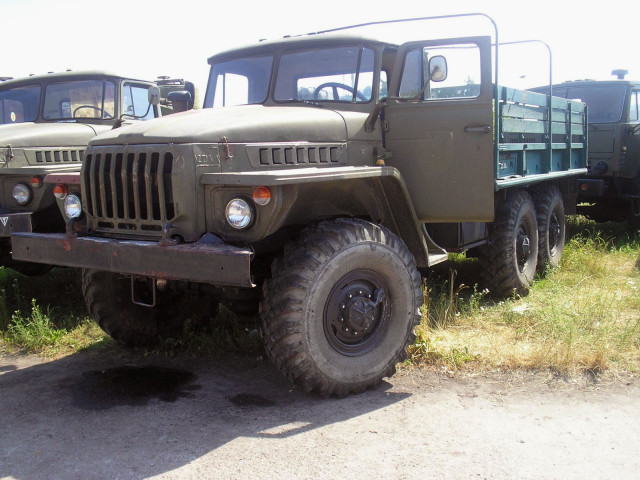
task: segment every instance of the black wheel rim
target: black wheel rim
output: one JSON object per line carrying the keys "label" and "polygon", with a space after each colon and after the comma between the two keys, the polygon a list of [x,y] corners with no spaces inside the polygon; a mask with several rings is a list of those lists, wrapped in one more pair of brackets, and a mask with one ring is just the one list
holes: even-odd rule
{"label": "black wheel rim", "polygon": [[524,273],[528,266],[529,261],[531,257],[531,245],[530,232],[531,228],[527,221],[523,220],[518,227],[516,235],[516,252],[518,269],[522,273]]}
{"label": "black wheel rim", "polygon": [[384,278],[372,271],[363,269],[353,271],[346,275],[333,286],[325,305],[323,319],[325,336],[330,345],[338,352],[346,356],[361,356],[373,350],[382,340],[389,324],[391,299],[389,297],[389,288]]}
{"label": "black wheel rim", "polygon": [[560,239],[561,235],[561,225],[557,214],[555,211],[551,214],[548,231],[548,236],[549,248],[552,256],[556,254]]}

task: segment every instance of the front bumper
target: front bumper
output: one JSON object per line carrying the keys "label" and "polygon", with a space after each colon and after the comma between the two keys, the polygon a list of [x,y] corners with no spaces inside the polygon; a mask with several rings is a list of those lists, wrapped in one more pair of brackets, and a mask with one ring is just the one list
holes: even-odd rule
{"label": "front bumper", "polygon": [[13,232],[32,232],[33,227],[32,222],[32,212],[25,212],[23,213],[0,214],[0,238],[10,237]]}
{"label": "front bumper", "polygon": [[178,280],[242,287],[253,287],[250,274],[250,263],[252,251],[220,243],[200,242],[167,246],[160,246],[157,242],[109,239],[96,237],[82,237],[70,238],[64,234],[14,233],[11,237],[12,245],[12,258],[17,260],[88,269],[95,269],[117,273],[144,276],[160,279]]}

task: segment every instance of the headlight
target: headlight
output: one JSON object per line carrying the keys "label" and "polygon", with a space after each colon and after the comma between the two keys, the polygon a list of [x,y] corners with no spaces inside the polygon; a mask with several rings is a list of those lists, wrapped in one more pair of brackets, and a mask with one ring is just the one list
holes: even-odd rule
{"label": "headlight", "polygon": [[64,201],[64,212],[68,218],[75,218],[80,216],[82,212],[82,206],[80,198],[74,194],[69,194]]}
{"label": "headlight", "polygon": [[32,200],[33,196],[33,192],[30,186],[24,183],[19,183],[13,186],[12,195],[14,199],[19,205],[23,206],[28,204]]}
{"label": "headlight", "polygon": [[226,218],[229,224],[234,228],[239,229],[243,229],[249,226],[253,219],[253,212],[247,201],[237,198],[230,201],[227,205],[225,211]]}

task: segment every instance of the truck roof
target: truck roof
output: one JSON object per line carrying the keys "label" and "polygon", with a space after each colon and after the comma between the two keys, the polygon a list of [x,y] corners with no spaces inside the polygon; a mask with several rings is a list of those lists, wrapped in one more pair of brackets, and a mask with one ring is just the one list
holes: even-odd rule
{"label": "truck roof", "polygon": [[24,84],[24,85],[42,82],[43,81],[51,81],[68,80],[100,77],[104,77],[128,79],[142,82],[149,83],[149,80],[137,79],[102,70],[89,70],[85,71],[69,71],[50,73],[38,75],[32,75],[24,77],[6,80],[0,84],[0,89],[11,88]]}
{"label": "truck roof", "polygon": [[624,80],[613,79],[609,80],[601,80],[585,79],[583,80],[578,80],[566,81],[558,84],[554,84],[553,87],[580,86],[595,86],[618,85],[625,85],[638,86],[640,85],[640,81]]}
{"label": "truck roof", "polygon": [[244,55],[251,55],[283,48],[294,46],[302,48],[315,48],[324,46],[339,45],[343,45],[347,43],[374,45],[395,47],[398,45],[369,37],[358,35],[332,34],[308,34],[306,35],[285,37],[281,39],[273,40],[266,40],[253,44],[224,51],[214,55],[208,59],[208,63],[211,64],[226,57],[236,56],[240,53]]}

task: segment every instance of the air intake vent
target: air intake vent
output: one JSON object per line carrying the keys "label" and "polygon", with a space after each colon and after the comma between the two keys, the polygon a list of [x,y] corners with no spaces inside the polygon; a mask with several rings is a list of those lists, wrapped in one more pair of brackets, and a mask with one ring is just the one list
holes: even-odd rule
{"label": "air intake vent", "polygon": [[81,162],[84,150],[80,149],[73,149],[71,150],[39,150],[35,151],[36,161],[38,163],[66,163]]}
{"label": "air intake vent", "polygon": [[247,146],[247,151],[253,167],[266,166],[288,166],[301,165],[308,166],[337,165],[344,164],[346,160],[346,155],[342,155],[345,148],[345,144],[307,144],[303,145],[281,144],[266,144],[260,145],[252,144]]}

